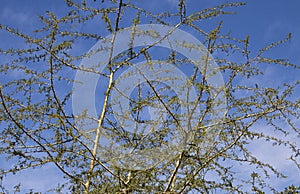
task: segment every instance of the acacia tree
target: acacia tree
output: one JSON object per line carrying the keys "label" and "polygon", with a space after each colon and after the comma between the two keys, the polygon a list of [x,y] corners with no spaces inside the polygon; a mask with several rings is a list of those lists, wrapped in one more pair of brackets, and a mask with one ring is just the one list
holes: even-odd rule
{"label": "acacia tree", "polygon": [[[0,29],[25,41],[25,48],[1,48],[1,55],[9,62],[0,64],[1,83],[0,92],[1,155],[14,163],[10,168],[3,167],[0,172],[3,180],[7,174],[16,174],[26,169],[33,169],[52,164],[63,173],[65,182],[53,188],[55,192],[94,193],[195,193],[230,192],[234,193],[276,191],[272,184],[267,184],[271,173],[282,179],[285,175],[268,163],[261,161],[252,154],[246,145],[258,139],[285,146],[291,150],[290,158],[299,168],[299,148],[285,136],[278,137],[274,132],[284,135],[299,135],[299,130],[294,122],[299,118],[299,99],[292,97],[299,82],[285,83],[275,88],[262,86],[250,81],[263,73],[264,65],[281,65],[298,72],[299,66],[292,64],[287,60],[268,58],[267,52],[291,39],[290,33],[285,39],[272,43],[257,51],[249,51],[249,35],[242,39],[235,38],[222,31],[222,21],[210,29],[202,29],[199,24],[212,18],[231,13],[231,9],[245,4],[241,2],[221,4],[192,13],[188,13],[188,4],[183,0],[179,0],[177,12],[152,13],[135,1],[85,1],[65,0],[66,8],[65,16],[50,12],[39,17],[41,25],[31,34],[26,34],[4,24],[0,24]],[[239,175],[231,168],[239,163],[254,166],[256,170],[248,174]],[[76,50],[84,42],[96,44],[89,52],[81,54]],[[179,37],[184,32],[180,29],[196,31],[203,44],[184,33],[184,41]],[[79,24],[106,25],[105,33],[96,28],[88,29],[78,28]],[[85,104],[90,102],[94,103],[96,97],[102,101],[95,108]],[[95,78],[101,79],[101,84],[88,87]],[[100,88],[101,96],[91,97],[96,88]],[[265,129],[254,127],[262,123]],[[99,34],[112,34],[106,38]],[[14,77],[10,75],[17,73],[22,76]],[[8,192],[2,184],[2,192]],[[193,52],[200,53],[196,58]],[[246,84],[242,80],[250,80]],[[281,124],[286,121],[288,126]]]}

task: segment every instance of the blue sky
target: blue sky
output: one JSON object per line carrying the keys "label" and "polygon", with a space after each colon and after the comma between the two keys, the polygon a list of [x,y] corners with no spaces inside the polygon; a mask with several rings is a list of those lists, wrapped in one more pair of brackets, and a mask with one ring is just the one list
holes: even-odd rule
{"label": "blue sky", "polygon": [[[223,24],[223,32],[231,32],[231,35],[239,38],[243,38],[250,34],[250,45],[253,50],[264,47],[269,43],[284,38],[288,33],[292,33],[292,40],[269,53],[270,56],[275,56],[279,58],[289,58],[291,63],[300,64],[300,0],[246,0],[247,5],[233,10],[237,12],[236,15],[230,15],[222,16]],[[0,23],[12,26],[29,33],[39,24],[36,15],[44,14],[46,10],[52,11],[59,14],[63,12],[65,8],[64,4],[62,0],[1,0],[0,9]],[[282,188],[292,183],[300,185],[300,172],[292,166],[292,163],[286,160],[287,154],[287,149],[281,148],[273,147],[265,143],[260,142],[256,142],[249,146],[259,158],[273,162],[276,167],[284,171],[291,176],[288,180],[275,182],[278,187]],[[39,169],[33,173],[28,171],[20,175],[17,179],[13,177],[9,177],[5,180],[7,185],[15,185],[19,180],[24,182],[24,188],[30,188],[35,187],[39,190],[45,190],[57,180],[61,179],[61,174],[49,165],[45,168]],[[269,66],[262,67],[265,71],[265,75],[254,81],[266,86],[275,86],[283,81],[292,81],[300,79],[299,71],[291,71],[291,69]],[[177,10],[177,0],[149,0],[149,2],[141,0],[140,5],[158,13],[162,10]],[[206,0],[187,0],[187,12],[191,13],[210,6],[215,5],[221,2],[225,3],[228,1]],[[5,48],[14,47],[22,47],[24,43],[0,31],[0,46]],[[216,18],[207,23],[201,24],[205,29],[214,28],[211,24],[215,24],[222,18]],[[93,44],[92,42],[77,49],[85,53]],[[244,167],[235,166],[240,173],[251,170]],[[102,36],[110,35],[107,31],[99,31]],[[0,166],[9,165],[9,164],[0,159]],[[0,62],[7,62],[8,58],[0,58]],[[291,140],[297,141],[296,138],[291,137]],[[25,177],[30,176],[31,182]],[[200,35],[195,35],[197,38],[201,39]],[[122,27],[126,26],[125,20]],[[35,184],[31,181],[37,182],[40,184]],[[82,28],[87,27],[83,24]],[[17,72],[15,75],[10,76],[18,76]],[[241,80],[245,82],[250,80]],[[300,95],[299,91],[295,92]],[[90,28],[94,26],[89,25]]]}

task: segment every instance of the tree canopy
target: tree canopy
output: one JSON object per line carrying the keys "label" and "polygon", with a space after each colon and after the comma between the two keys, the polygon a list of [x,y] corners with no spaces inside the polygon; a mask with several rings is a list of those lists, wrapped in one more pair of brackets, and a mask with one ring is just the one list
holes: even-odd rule
{"label": "tree canopy", "polygon": [[287,175],[272,165],[272,161],[263,161],[253,151],[253,146],[272,146],[289,150],[288,159],[294,163],[295,169],[299,169],[299,118],[299,79],[278,79],[275,85],[263,84],[267,67],[272,66],[294,72],[299,72],[299,66],[288,59],[277,58],[273,50],[292,42],[292,34],[282,34],[283,38],[258,49],[251,44],[251,35],[245,34],[235,37],[224,28],[227,16],[235,17],[234,12],[247,4],[243,2],[229,2],[191,8],[191,2],[186,0],[175,1],[175,10],[146,1],[114,0],[62,0],[63,9],[58,11],[47,11],[38,17],[38,24],[28,32],[1,21],[0,30],[8,39],[17,39],[20,44],[14,47],[0,46],[0,145],[1,163],[6,164],[0,166],[0,191],[4,193],[14,192],[45,192],[33,188],[29,191],[22,187],[24,180],[13,187],[6,181],[10,176],[17,177],[21,172],[54,169],[63,175],[55,185],[49,185],[48,192],[67,193],[259,193],[285,193],[298,192],[298,187],[287,183],[284,191],[275,187],[271,180],[284,180]]}

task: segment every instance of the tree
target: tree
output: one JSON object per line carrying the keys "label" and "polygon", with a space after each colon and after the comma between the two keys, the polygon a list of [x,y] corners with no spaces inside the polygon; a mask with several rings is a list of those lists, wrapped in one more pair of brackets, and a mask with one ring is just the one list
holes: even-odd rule
{"label": "tree", "polygon": [[[300,67],[284,59],[269,58],[267,53],[274,48],[290,40],[291,34],[284,38],[250,54],[248,35],[243,39],[234,38],[222,31],[223,21],[218,23],[211,29],[202,29],[198,23],[230,13],[231,8],[246,5],[241,2],[225,3],[191,13],[187,12],[189,4],[184,0],[178,0],[178,11],[174,13],[166,12],[159,14],[151,13],[134,1],[94,1],[65,0],[67,6],[64,15],[49,12],[39,17],[41,24],[33,33],[27,34],[7,25],[1,24],[0,29],[25,41],[25,48],[2,48],[1,53],[9,62],[0,64],[1,83],[0,94],[1,154],[13,162],[11,167],[0,169],[2,180],[8,174],[15,174],[26,169],[42,168],[48,164],[52,164],[63,173],[65,182],[52,189],[57,192],[92,193],[193,193],[230,192],[234,193],[276,191],[267,181],[271,174],[281,178],[286,176],[268,163],[260,160],[248,149],[247,144],[258,139],[272,142],[274,146],[283,145],[291,150],[290,158],[299,169],[299,147],[284,136],[290,134],[299,136],[299,127],[294,123],[299,117],[299,98],[293,96],[299,81],[283,84],[275,88],[262,86],[250,81],[264,73],[262,66],[266,64],[284,66],[298,72]],[[231,166],[242,163],[256,167],[251,174],[239,176]],[[101,36],[98,28],[77,28],[81,24],[96,25],[106,25],[106,31],[112,34],[106,37]],[[95,44],[89,52],[82,54],[75,50],[85,42]],[[185,30],[193,30],[202,39],[202,43]],[[265,129],[257,128],[257,124],[263,124]],[[14,188],[21,190],[22,183]],[[13,73],[22,74],[12,78]],[[6,192],[5,187],[1,185],[2,191]],[[286,121],[289,127],[281,124]],[[243,80],[250,80],[246,84]]]}
{"label": "tree", "polygon": [[280,193],[284,194],[297,193],[295,194],[299,193],[300,189],[299,191],[299,186],[298,188],[293,185],[290,186],[284,189],[284,191]]}

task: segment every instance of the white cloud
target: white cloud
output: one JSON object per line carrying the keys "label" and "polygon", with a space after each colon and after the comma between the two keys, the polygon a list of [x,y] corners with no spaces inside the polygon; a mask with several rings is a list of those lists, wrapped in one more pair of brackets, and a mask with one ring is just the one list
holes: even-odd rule
{"label": "white cloud", "polygon": [[[287,176],[287,179],[279,179],[275,176],[271,176],[270,184],[276,188],[284,189],[281,187],[286,187],[292,184],[300,185],[299,177],[300,171],[294,163],[289,159],[292,153],[288,146],[280,145],[272,145],[273,142],[268,142],[264,140],[256,140],[246,146],[251,152],[251,153],[261,161],[271,164],[275,169]],[[291,135],[285,136],[278,132],[274,132],[274,130],[270,127],[261,125],[256,127],[255,131],[260,131],[271,136],[273,136],[286,141],[294,142],[299,148],[300,144],[294,134],[291,130]],[[285,130],[289,130],[289,127],[282,121],[281,125]]]}
{"label": "white cloud", "polygon": [[40,191],[44,193],[48,190],[52,189],[60,183],[61,185],[64,181],[63,176],[61,172],[55,167],[52,165],[46,165],[41,168],[25,170],[14,175],[8,175],[4,177],[3,184],[9,191],[14,191],[13,187],[21,183],[21,189],[22,193],[29,192],[31,188],[34,191]]}

